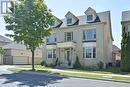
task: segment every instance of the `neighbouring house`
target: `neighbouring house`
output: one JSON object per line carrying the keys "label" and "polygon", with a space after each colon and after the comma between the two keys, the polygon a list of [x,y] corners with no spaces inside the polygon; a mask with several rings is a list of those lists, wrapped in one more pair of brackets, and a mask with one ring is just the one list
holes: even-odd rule
{"label": "neighbouring house", "polygon": [[113,45],[113,57],[114,65],[119,66],[120,66],[121,54],[121,50],[115,45]]}
{"label": "neighbouring house", "polygon": [[[32,62],[32,54],[30,50],[27,50],[25,45],[19,44],[14,42],[9,44],[8,44],[2,47],[5,49],[5,54],[3,59],[3,63],[6,64],[31,64]],[[35,51],[35,58],[34,56],[35,59],[34,60],[35,64],[40,64],[42,56],[42,51],[41,46],[39,49],[38,47]]]}
{"label": "neighbouring house", "polygon": [[97,68],[100,62],[101,63],[102,62],[104,67],[105,69],[105,67],[113,64],[112,57],[112,40],[113,42],[111,23],[111,16],[110,11],[107,11],[98,13],[93,9],[90,7],[85,11],[85,15],[80,16],[76,16],[72,13],[70,11],[66,14],[64,19],[59,19],[56,17],[55,16],[55,21],[52,26],[53,28],[50,36],[46,38],[46,42],[43,46],[43,54],[47,54],[43,56],[43,58],[47,65],[55,65],[57,61],[58,62],[57,66],[67,68],[72,68],[75,63],[77,56],[79,59],[80,64],[81,62],[82,67],[87,68]]}
{"label": "neighbouring house", "polygon": [[[11,40],[5,37],[0,35],[0,47],[1,47],[8,44],[12,42]],[[0,54],[0,64],[3,64],[3,55]]]}

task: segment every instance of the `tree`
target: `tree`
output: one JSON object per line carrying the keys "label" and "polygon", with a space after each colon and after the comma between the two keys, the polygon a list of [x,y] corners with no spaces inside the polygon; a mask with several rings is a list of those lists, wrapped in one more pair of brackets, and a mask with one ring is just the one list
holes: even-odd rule
{"label": "tree", "polygon": [[130,50],[130,32],[126,32],[124,27],[122,34],[122,38],[121,47],[121,70],[124,71],[128,71],[126,72],[130,71],[130,52],[129,54]]}
{"label": "tree", "polygon": [[5,52],[5,51],[1,46],[0,48],[0,52],[1,58],[2,58]]}
{"label": "tree", "polygon": [[21,43],[25,45],[28,48],[26,49],[30,49],[32,53],[32,70],[36,70],[34,68],[34,57],[35,49],[44,43],[44,40],[43,40],[46,36],[50,35],[51,28],[50,25],[54,22],[54,18],[52,14],[50,8],[49,10],[43,0],[17,0],[17,1],[14,5],[12,2],[12,6],[16,7],[14,8],[16,9],[10,8],[10,10],[15,14],[11,14],[4,16],[5,21],[7,25],[6,24],[6,29],[10,31],[13,31],[13,34],[7,34],[7,36],[15,38],[14,39],[17,43]]}

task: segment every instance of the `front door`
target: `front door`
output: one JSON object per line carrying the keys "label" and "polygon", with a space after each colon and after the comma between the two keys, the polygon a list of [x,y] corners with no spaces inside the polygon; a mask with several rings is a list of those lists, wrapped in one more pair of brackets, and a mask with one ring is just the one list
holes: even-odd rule
{"label": "front door", "polygon": [[65,63],[69,65],[70,67],[71,63],[71,54],[70,50],[66,50],[65,53]]}

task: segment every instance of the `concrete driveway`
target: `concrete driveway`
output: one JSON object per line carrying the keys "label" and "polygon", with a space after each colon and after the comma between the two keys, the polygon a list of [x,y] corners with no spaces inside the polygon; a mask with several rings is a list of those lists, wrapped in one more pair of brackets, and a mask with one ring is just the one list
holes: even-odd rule
{"label": "concrete driveway", "polygon": [[21,73],[23,72],[14,73],[10,71],[7,70],[8,68],[13,67],[15,66],[0,66],[0,87],[130,87],[130,84],[126,83],[114,82],[109,81],[95,80],[90,79],[74,78],[70,77],[58,76],[42,75],[35,74]]}

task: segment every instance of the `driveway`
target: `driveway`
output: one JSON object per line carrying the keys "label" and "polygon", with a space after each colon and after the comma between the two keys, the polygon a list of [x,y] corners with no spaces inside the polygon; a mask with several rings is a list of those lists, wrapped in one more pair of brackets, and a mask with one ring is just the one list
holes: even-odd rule
{"label": "driveway", "polygon": [[11,67],[15,67],[13,66],[0,66],[0,87],[130,87],[130,84],[126,83],[114,82],[110,81],[94,80],[90,79],[76,78],[69,77],[49,75],[45,75],[31,74],[20,72],[16,72],[18,73],[9,71],[7,69]]}

